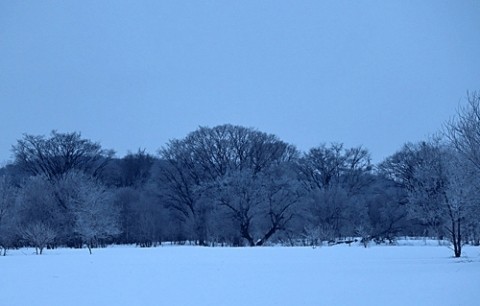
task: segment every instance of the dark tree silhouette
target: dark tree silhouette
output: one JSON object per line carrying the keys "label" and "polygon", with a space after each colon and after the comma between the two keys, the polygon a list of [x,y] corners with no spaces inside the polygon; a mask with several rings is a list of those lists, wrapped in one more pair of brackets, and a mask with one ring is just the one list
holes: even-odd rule
{"label": "dark tree silhouette", "polygon": [[13,151],[15,159],[15,164],[33,175],[44,175],[50,180],[55,180],[71,170],[79,170],[94,176],[98,176],[113,154],[113,151],[107,151],[102,149],[100,144],[82,138],[80,133],[75,132],[71,133],[60,133],[52,131],[49,138],[25,134],[23,139],[18,140],[17,144],[13,146]]}

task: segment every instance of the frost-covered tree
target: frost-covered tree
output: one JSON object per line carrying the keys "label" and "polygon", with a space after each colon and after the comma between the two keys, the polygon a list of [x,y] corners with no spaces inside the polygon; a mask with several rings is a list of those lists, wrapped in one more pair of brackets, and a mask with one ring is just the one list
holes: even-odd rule
{"label": "frost-covered tree", "polygon": [[479,206],[478,192],[480,191],[480,176],[478,172],[472,165],[471,161],[466,159],[456,151],[450,149],[445,155],[445,162],[449,179],[449,183],[446,192],[446,197],[448,200],[446,212],[448,217],[447,226],[446,226],[454,247],[455,256],[458,257],[461,255],[463,244],[468,241],[468,235],[475,234],[478,238],[478,229],[480,217],[478,208]]}
{"label": "frost-covered tree", "polygon": [[119,217],[119,209],[114,205],[113,196],[110,190],[97,181],[80,172],[75,171],[69,173],[65,178],[65,184],[70,185],[73,190],[68,199],[68,205],[74,219],[74,233],[79,236],[88,248],[91,255],[93,246],[97,246],[99,240],[111,238],[120,234]]}
{"label": "frost-covered tree", "polygon": [[456,117],[446,124],[445,134],[457,151],[466,157],[476,168],[480,169],[480,92],[467,93],[467,98],[468,102],[466,106],[460,108],[457,113]]}
{"label": "frost-covered tree", "polygon": [[29,224],[25,225],[20,231],[22,238],[28,242],[35,247],[36,253],[38,255],[44,254],[43,253],[44,248],[53,243],[57,235],[55,229],[50,225],[45,222],[39,221]]}
{"label": "frost-covered tree", "polygon": [[16,234],[15,223],[15,200],[17,192],[17,188],[14,187],[9,179],[6,175],[1,175],[0,178],[0,252],[3,247],[3,255],[7,255],[6,254],[7,249],[11,247],[15,239]]}
{"label": "frost-covered tree", "polygon": [[26,243],[36,247],[40,255],[47,244],[53,245],[56,238],[65,232],[66,220],[66,216],[57,204],[53,187],[46,177],[40,175],[38,176],[30,177],[19,190],[16,197],[14,214],[16,226],[20,235]]}
{"label": "frost-covered tree", "polygon": [[412,218],[418,219],[421,223],[425,225],[427,230],[436,237],[442,237],[445,229],[445,209],[448,204],[448,199],[446,196],[446,191],[448,187],[449,181],[445,156],[446,152],[439,144],[422,142],[416,145],[411,145],[409,148],[415,157],[411,176],[408,187],[408,204],[407,206],[409,214]]}
{"label": "frost-covered tree", "polygon": [[472,169],[471,163],[450,146],[437,143],[422,143],[417,149],[418,159],[412,174],[411,186],[408,191],[409,197],[408,207],[411,217],[421,219],[432,228],[443,228],[452,243],[455,257],[461,257],[462,247],[465,242],[464,237],[469,221],[476,217],[474,214],[478,201],[476,197],[480,186],[478,173]]}
{"label": "frost-covered tree", "polygon": [[[473,92],[471,93],[467,93],[467,105],[458,110],[456,117],[447,123],[445,131],[446,136],[455,149],[463,158],[467,160],[465,168],[475,168],[477,173],[480,169],[480,92]],[[469,233],[474,243],[480,244],[480,202],[476,199],[472,201],[476,204],[472,212],[473,217],[469,224]],[[469,187],[473,184],[467,182]]]}
{"label": "frost-covered tree", "polygon": [[[433,169],[438,168],[438,160],[439,154],[435,144],[425,142],[414,143],[407,143],[398,151],[391,156],[385,159],[379,166],[379,174],[393,185],[390,190],[394,193],[396,201],[407,210],[410,222],[410,224],[405,224],[404,230],[411,235],[416,235],[431,236],[439,238],[444,235],[444,226],[441,211],[441,205],[437,205],[439,194],[434,192],[427,192],[421,191],[426,188],[430,190],[435,190],[435,187],[427,187],[423,181],[424,175],[428,175],[428,167]],[[432,172],[432,180],[425,182],[434,185],[442,185],[441,181],[445,180],[444,175],[438,175],[438,172]]]}

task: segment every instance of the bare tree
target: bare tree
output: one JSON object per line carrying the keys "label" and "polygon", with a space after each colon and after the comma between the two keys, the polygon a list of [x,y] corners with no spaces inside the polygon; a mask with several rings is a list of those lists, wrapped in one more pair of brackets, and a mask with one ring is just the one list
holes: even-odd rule
{"label": "bare tree", "polygon": [[477,205],[476,194],[480,186],[477,172],[472,170],[471,163],[451,147],[436,143],[430,143],[419,146],[419,158],[413,173],[409,195],[409,211],[412,217],[418,218],[431,227],[437,227],[442,226],[446,231],[452,243],[455,257],[461,257],[462,247],[464,243],[464,236],[466,229],[465,224],[472,217],[472,213]]}
{"label": "bare tree", "polygon": [[324,144],[318,147],[312,149],[299,160],[299,169],[308,190],[325,190],[331,188],[335,188],[340,185],[344,188],[351,194],[355,194],[370,183],[369,177],[364,174],[371,172],[372,168],[368,151],[361,147],[345,149],[343,145],[334,143],[329,148]]}
{"label": "bare tree", "polygon": [[319,228],[322,232],[332,234],[328,239],[332,239],[343,235],[349,222],[347,216],[349,209],[357,200],[358,195],[364,193],[373,182],[371,173],[372,167],[368,151],[361,147],[347,149],[341,144],[333,144],[328,147],[324,144],[318,147],[313,148],[300,159],[298,163],[299,173],[305,189],[310,195],[311,199],[307,216],[308,222],[310,223],[309,228]]}
{"label": "bare tree", "polygon": [[473,168],[470,161],[465,159],[463,155],[459,155],[458,152],[451,150],[444,156],[444,161],[449,179],[445,197],[448,199],[446,208],[448,219],[446,228],[451,238],[454,248],[455,257],[460,257],[462,252],[462,246],[467,241],[465,236],[469,233],[468,225],[479,225],[479,208],[478,192],[480,189],[480,178],[477,169]]}
{"label": "bare tree", "polygon": [[255,246],[256,240],[253,234],[254,219],[259,213],[264,200],[261,193],[261,187],[257,179],[256,181],[249,170],[233,172],[225,176],[214,185],[211,195],[215,196],[220,206],[224,207],[227,216],[232,219],[238,228],[240,236],[247,241],[250,246]]}
{"label": "bare tree", "polygon": [[346,158],[343,154],[343,144],[332,144],[330,148],[323,144],[317,148],[313,148],[299,161],[299,168],[303,177],[303,181],[307,184],[307,189],[312,190],[318,189],[319,190],[323,190],[339,184],[341,174]]}
{"label": "bare tree", "polygon": [[250,170],[239,170],[230,172],[211,185],[208,196],[216,200],[219,206],[224,208],[224,215],[231,219],[233,226],[237,227],[237,233],[251,246],[260,246],[265,244],[273,235],[279,231],[286,230],[289,224],[294,217],[301,199],[300,190],[300,185],[293,179],[288,177],[280,170],[259,174],[255,174]]}
{"label": "bare tree", "polygon": [[[458,109],[456,117],[448,122],[445,127],[444,133],[454,147],[472,166],[466,166],[467,168],[472,167],[480,171],[480,92],[473,92],[471,93],[467,93],[467,105]],[[475,243],[480,243],[480,204],[478,199],[471,199],[474,205],[474,208],[471,212],[474,218],[471,218],[468,225],[470,234]],[[471,182],[466,186],[472,186]]]}
{"label": "bare tree", "polygon": [[355,229],[355,234],[361,238],[361,242],[366,249],[371,239],[371,235],[372,229],[370,229],[368,225],[358,225]]}
{"label": "bare tree", "polygon": [[[424,142],[417,144],[410,143],[404,144],[402,148],[386,159],[378,165],[378,171],[380,175],[395,183],[399,187],[405,190],[409,190],[412,188],[413,180],[413,174],[420,158],[419,155],[420,152],[419,147],[428,145]],[[402,200],[405,204],[406,199]]]}
{"label": "bare tree", "polygon": [[480,92],[473,92],[471,93],[467,93],[467,98],[468,102],[466,106],[460,108],[457,113],[457,116],[446,124],[444,133],[456,149],[462,154],[476,167],[480,169]]}
{"label": "bare tree", "polygon": [[260,246],[264,244],[275,234],[279,231],[283,231],[287,230],[293,218],[298,217],[300,208],[304,200],[304,195],[302,191],[300,182],[294,177],[285,172],[285,165],[268,170],[260,177],[266,202],[263,211],[263,234],[259,240],[257,240],[256,245]]}
{"label": "bare tree", "polygon": [[99,144],[82,138],[80,133],[75,132],[71,133],[60,133],[52,131],[50,137],[29,135],[25,134],[23,139],[18,140],[17,144],[13,146],[13,151],[15,158],[15,163],[23,169],[33,175],[43,175],[50,180],[55,180],[71,170],[79,170],[97,176],[109,160],[114,152],[103,150]]}
{"label": "bare tree", "polygon": [[205,219],[207,211],[200,200],[202,198],[203,184],[216,181],[231,171],[249,170],[254,174],[262,172],[270,167],[295,158],[298,154],[294,147],[283,142],[273,135],[260,132],[253,129],[230,125],[223,125],[212,128],[201,127],[181,140],[172,140],[159,152],[164,162],[158,162],[154,178],[157,182],[171,208],[175,210],[179,219],[185,224],[190,224],[194,235],[194,239],[203,244],[205,227],[202,223]]}
{"label": "bare tree", "polygon": [[21,229],[21,234],[22,238],[32,244],[35,248],[37,256],[43,254],[43,250],[49,244],[53,243],[57,235],[55,229],[51,226],[46,223],[39,221],[31,224],[27,224],[24,228]]}

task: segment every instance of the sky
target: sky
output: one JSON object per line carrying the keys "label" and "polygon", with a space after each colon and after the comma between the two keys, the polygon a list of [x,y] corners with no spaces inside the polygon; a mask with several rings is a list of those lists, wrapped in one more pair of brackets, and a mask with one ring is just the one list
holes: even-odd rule
{"label": "sky", "polygon": [[214,126],[227,123],[250,127],[272,134],[304,151],[324,143],[343,143],[348,147],[362,145],[370,151],[374,162],[379,162],[399,149],[406,142],[420,141],[437,132],[466,100],[467,91],[480,90],[480,1],[319,1],[255,1],[12,1],[0,0],[0,164],[12,160],[11,146],[24,134],[47,135],[53,130],[64,132],[80,131],[83,137],[100,142],[105,149],[114,149],[119,157],[143,147],[153,155],[171,139],[182,138],[200,126]]}

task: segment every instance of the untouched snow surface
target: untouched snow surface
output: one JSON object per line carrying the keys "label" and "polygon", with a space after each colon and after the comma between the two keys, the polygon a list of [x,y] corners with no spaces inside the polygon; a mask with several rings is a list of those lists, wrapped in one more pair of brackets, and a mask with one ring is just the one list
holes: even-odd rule
{"label": "untouched snow surface", "polygon": [[89,255],[87,250],[46,250],[44,255],[37,257],[32,249],[13,250],[5,257],[0,258],[0,293],[2,302],[6,305],[223,305],[405,305],[480,305],[480,248],[468,247],[464,248],[464,257],[459,259],[452,258],[452,251],[445,246],[417,245],[363,247],[341,245],[314,249],[306,247],[218,248],[188,247],[162,247],[146,249],[131,247],[114,247],[103,249],[95,249],[93,255]]}

